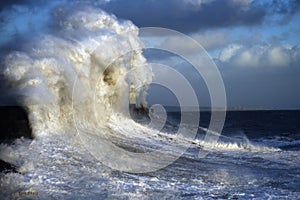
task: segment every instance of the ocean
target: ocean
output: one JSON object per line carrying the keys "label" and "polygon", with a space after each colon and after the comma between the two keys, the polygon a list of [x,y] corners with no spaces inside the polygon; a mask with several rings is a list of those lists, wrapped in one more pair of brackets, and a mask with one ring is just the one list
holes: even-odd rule
{"label": "ocean", "polygon": [[[0,160],[15,166],[13,171],[2,171],[0,175],[0,199],[148,199],[300,199],[300,156],[299,152],[300,126],[300,111],[228,111],[223,130],[218,132],[216,126],[223,126],[223,121],[215,118],[210,120],[211,116],[223,116],[215,112],[200,112],[200,120],[198,109],[181,112],[167,112],[158,105],[153,111],[150,106],[150,118],[140,113],[134,121],[129,112],[129,103],[147,108],[147,91],[151,83],[171,83],[169,89],[177,89],[175,95],[187,105],[197,96],[187,95],[186,89],[193,89],[178,72],[174,73],[162,65],[151,65],[143,55],[144,44],[139,35],[140,29],[128,20],[120,20],[98,8],[79,4],[60,4],[49,8],[48,28],[33,34],[5,55],[1,55],[1,88],[6,95],[1,96],[1,101],[13,102],[25,109],[30,127],[25,130],[33,132],[27,138],[20,138],[11,143],[0,143]],[[218,91],[209,86],[218,85],[218,80],[208,78],[212,71],[208,72],[202,69],[204,80],[208,80],[208,89],[212,96],[211,101],[212,107],[219,108],[225,103],[222,87],[217,87]],[[153,75],[153,70],[159,74],[176,75],[175,80],[157,79]],[[150,28],[150,42],[157,42],[155,33]],[[134,94],[129,95],[130,85],[134,85]],[[212,60],[203,60],[206,67]],[[3,129],[1,134],[11,138]],[[14,127],[4,130],[14,130],[20,128]],[[28,122],[23,120],[21,127]],[[5,127],[5,122],[1,123],[1,127]],[[210,128],[209,124],[217,125]],[[195,63],[197,58],[191,59]]]}
{"label": "ocean", "polygon": [[[1,145],[1,157],[19,166],[18,173],[9,173],[1,174],[1,196],[5,199],[10,199],[14,197],[18,199],[161,199],[298,199],[300,192],[300,164],[300,111],[228,111],[223,133],[219,138],[218,144],[211,146],[210,152],[203,158],[198,158],[198,152],[202,145],[194,144],[177,160],[164,168],[157,171],[146,173],[131,173],[114,170],[104,165],[89,153],[86,149],[71,138],[60,135],[55,135],[38,138],[33,140],[19,139],[12,145]],[[175,130],[180,120],[180,113],[170,112],[168,116],[168,124],[163,130]],[[202,119],[197,138],[201,138],[208,123],[210,116],[210,112],[201,112]],[[143,148],[136,142],[127,142],[127,148],[129,144],[136,149]],[[118,141],[122,145],[123,141]]]}

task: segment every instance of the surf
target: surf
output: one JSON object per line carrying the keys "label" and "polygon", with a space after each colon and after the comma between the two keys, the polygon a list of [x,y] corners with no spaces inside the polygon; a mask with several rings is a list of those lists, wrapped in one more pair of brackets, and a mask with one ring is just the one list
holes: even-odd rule
{"label": "surf", "polygon": [[[137,87],[137,104],[146,104],[146,90],[152,79],[151,69],[146,63],[141,51],[134,50],[143,48],[138,36],[138,28],[128,21],[119,22],[114,16],[110,15],[99,9],[85,7],[76,12],[73,11],[79,7],[65,7],[54,8],[52,21],[57,21],[55,33],[36,36],[32,41],[27,42],[25,50],[10,53],[5,59],[5,67],[2,72],[10,83],[10,90],[17,94],[19,103],[27,109],[34,135],[38,136],[48,130],[60,130],[74,127],[74,123],[85,127],[92,126],[96,127],[105,126],[106,122],[114,112],[128,114],[128,87],[132,83]],[[78,120],[74,119],[74,112]]]}
{"label": "surf", "polygon": [[[211,143],[193,138],[185,138],[182,133],[175,134],[161,131],[165,122],[166,116],[151,117],[151,122],[141,124],[134,122],[130,113],[132,101],[136,107],[147,108],[146,94],[148,88],[152,81],[153,75],[151,66],[143,55],[143,44],[139,37],[139,29],[129,21],[121,21],[99,9],[88,6],[77,7],[79,5],[67,6],[60,5],[52,10],[51,26],[55,31],[36,35],[26,42],[23,49],[9,53],[5,58],[2,72],[9,82],[9,90],[18,97],[18,101],[27,111],[33,134],[36,139],[56,135],[67,135],[78,143],[84,146],[95,156],[107,157],[104,152],[110,153],[115,152],[115,148],[123,152],[126,156],[130,155],[135,163],[136,161],[148,163],[153,158],[153,163],[160,162],[168,164],[165,159],[158,160],[154,157],[162,157],[167,155],[171,158],[182,155],[192,144],[207,150],[217,149],[230,150],[239,150],[244,149],[270,151],[266,148],[255,147],[248,142],[241,144],[233,141],[228,143],[220,142]],[[138,154],[129,154],[123,150],[130,150],[134,152],[150,152],[159,149],[159,156],[149,157]],[[188,134],[193,131],[190,124],[183,124],[181,131]],[[210,130],[199,127],[200,129],[210,133]],[[130,93],[134,87],[134,95]],[[218,137],[222,134],[218,132]]]}

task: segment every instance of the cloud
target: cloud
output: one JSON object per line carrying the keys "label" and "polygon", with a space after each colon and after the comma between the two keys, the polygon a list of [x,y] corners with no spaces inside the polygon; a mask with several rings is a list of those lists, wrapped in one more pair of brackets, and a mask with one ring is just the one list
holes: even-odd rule
{"label": "cloud", "polygon": [[219,59],[220,61],[225,62],[229,62],[232,57],[236,55],[235,54],[242,48],[242,45],[234,44],[230,44],[228,47],[224,48],[220,54]]}
{"label": "cloud", "polygon": [[[96,7],[100,7],[124,19],[129,19],[139,26],[159,26],[173,29],[187,33],[206,49],[218,53],[220,48],[220,55],[215,59],[224,79],[230,105],[254,105],[277,106],[289,106],[300,107],[300,94],[297,87],[300,83],[300,45],[290,46],[284,46],[282,41],[289,37],[297,31],[291,29],[288,35],[279,35],[278,29],[269,29],[275,37],[271,38],[271,45],[262,42],[268,34],[267,29],[259,28],[274,26],[289,23],[300,9],[300,1],[285,1],[281,0],[271,1],[234,0],[223,1],[215,0],[134,0],[129,1],[121,0],[102,1],[82,0],[73,1],[65,0],[48,1],[44,0],[14,0],[0,2],[0,24],[1,30],[0,47],[5,49],[18,48],[25,43],[23,39],[35,36],[34,28],[40,33],[47,25],[47,10],[51,10],[49,5],[55,6],[55,2],[61,4],[68,3],[68,5],[79,3],[90,2]],[[192,55],[198,50],[192,45],[188,46],[185,42],[175,37],[163,36],[165,38],[164,45],[176,47]],[[199,84],[199,77],[194,77],[195,73],[185,65],[181,63],[174,67],[179,69],[191,79],[192,83],[202,96],[205,92]],[[147,55],[155,61],[163,60],[167,64],[176,65],[177,61],[172,54],[165,52],[151,52]],[[256,32],[251,32],[253,26],[263,24],[257,27]],[[237,33],[243,36],[233,38]],[[2,40],[9,40],[13,43],[6,43]],[[244,32],[250,30],[249,34]],[[239,29],[241,25],[243,30]]]}
{"label": "cloud", "polygon": [[185,55],[189,54],[190,55],[194,54],[198,52],[200,47],[196,41],[187,40],[185,37],[177,36],[168,36],[170,37],[166,37],[165,40],[161,43],[161,47],[165,49],[172,49],[178,53]]}
{"label": "cloud", "polygon": [[[184,55],[192,56],[200,53],[200,54],[204,52],[203,50],[208,51],[223,47],[225,45],[230,41],[229,35],[221,32],[205,32],[201,33],[195,33],[190,36],[184,35],[186,36],[180,35],[181,36],[175,35],[164,35],[159,38],[160,39],[156,41],[162,49],[171,49],[178,53],[180,53]],[[155,54],[158,60],[159,59],[166,59],[164,58],[175,56],[171,54],[167,54],[163,53],[165,54]],[[188,40],[187,37],[191,37]],[[153,54],[152,58],[155,55]]]}
{"label": "cloud", "polygon": [[259,45],[250,46],[246,46],[238,44],[230,44],[222,50],[218,58],[219,62],[225,64],[230,64],[231,66],[242,67],[283,67],[296,66],[300,59],[300,45],[292,47],[288,45],[284,46],[280,45],[276,45],[272,46],[263,44]]}
{"label": "cloud", "polygon": [[194,32],[203,29],[219,27],[242,26],[248,26],[260,24],[268,17],[277,14],[282,15],[280,21],[287,23],[297,11],[298,4],[292,1],[291,2],[281,1],[266,1],[262,3],[257,1],[245,0],[229,0],[225,1],[211,0],[199,0],[195,1],[189,0],[142,0],[144,1],[134,0],[129,1],[125,0],[112,0],[101,7],[106,10],[113,13],[118,17],[131,20],[137,25],[141,27],[155,26],[156,27],[163,27],[172,29],[187,33],[188,32]]}
{"label": "cloud", "polygon": [[153,26],[169,28],[184,32],[192,32],[200,29],[214,27],[220,27],[243,24],[248,25],[260,23],[263,19],[266,13],[262,7],[249,1],[239,1],[235,0],[221,1],[197,1],[167,0],[163,1],[157,0],[143,0],[145,1],[135,0],[130,1],[122,0],[113,0],[103,6],[104,9],[113,13],[118,17],[132,20],[137,25],[141,27]]}
{"label": "cloud", "polygon": [[207,50],[211,50],[216,48],[221,47],[228,43],[230,38],[229,39],[229,35],[221,32],[206,32],[202,33],[196,33],[191,35],[192,38],[194,39]]}
{"label": "cloud", "polygon": [[[246,44],[234,43],[226,46],[215,60],[224,81],[229,108],[237,106],[253,108],[261,108],[292,109],[300,107],[300,95],[298,86],[300,85],[300,65],[300,45],[291,46],[287,45],[267,45],[263,43],[254,45]],[[210,104],[209,95],[208,91],[203,80],[190,64],[180,59],[175,59],[170,55],[164,55],[168,58],[157,62],[172,66],[188,79],[198,96],[201,105],[206,106]],[[169,79],[168,74],[165,79]]]}
{"label": "cloud", "polygon": [[44,29],[45,31],[48,24],[48,19],[51,14],[51,9],[56,5],[62,1],[55,1],[47,2],[44,0],[39,0],[35,1],[31,0],[27,0],[21,1],[15,0],[13,1],[5,1],[0,4],[0,29],[1,33],[0,42],[0,55],[4,51],[8,51],[15,50],[22,45],[22,41],[35,36],[37,32],[41,33]]}
{"label": "cloud", "polygon": [[[3,11],[1,10],[9,8],[15,5],[26,5],[33,4],[34,2],[33,0],[11,0],[9,1],[1,1],[0,4],[0,11]],[[40,2],[42,0],[38,0],[35,2]]]}
{"label": "cloud", "polygon": [[300,65],[300,45],[291,46],[287,45],[275,45],[257,44],[252,46],[244,44],[230,44],[222,50],[218,58],[215,60],[222,74],[224,80],[229,106],[237,106],[273,108],[290,109],[299,108],[300,104],[300,95],[298,86],[300,85]]}
{"label": "cloud", "polygon": [[280,25],[284,25],[290,22],[290,21],[293,17],[299,10],[300,6],[300,1],[298,0],[291,1],[279,0],[273,0],[275,1],[266,2],[265,5],[268,9],[268,14],[272,14],[271,15],[275,13],[278,15],[279,15],[279,21],[278,21]]}

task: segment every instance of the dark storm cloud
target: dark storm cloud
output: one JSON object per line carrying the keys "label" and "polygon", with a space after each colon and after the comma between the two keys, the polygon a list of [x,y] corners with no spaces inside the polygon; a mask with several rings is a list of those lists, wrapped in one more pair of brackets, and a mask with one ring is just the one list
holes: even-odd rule
{"label": "dark storm cloud", "polygon": [[17,51],[21,49],[27,45],[26,41],[32,39],[40,29],[43,29],[41,24],[45,21],[37,23],[41,17],[47,18],[37,12],[41,12],[42,6],[48,5],[46,0],[4,0],[0,2],[0,35],[1,33],[0,42],[0,106],[12,106],[20,104],[19,100],[23,98],[10,89],[11,87],[10,83],[7,79],[3,74],[2,68],[5,62],[4,59],[6,55],[13,51]]}
{"label": "dark storm cloud", "polygon": [[251,25],[261,23],[267,13],[262,6],[252,3],[246,5],[237,1],[207,1],[196,5],[190,2],[192,1],[172,0],[167,0],[163,1],[157,0],[147,0],[143,1],[137,0],[128,1],[124,0],[113,0],[105,5],[104,9],[115,14],[118,17],[132,20],[137,25],[142,27],[145,26],[157,26],[169,28],[185,32],[189,32],[196,31],[203,28],[218,27],[222,27],[236,25]]}
{"label": "dark storm cloud", "polygon": [[0,11],[4,9],[8,8],[14,5],[22,5],[27,4],[31,2],[31,0],[11,0],[7,1],[0,1]]}
{"label": "dark storm cloud", "polygon": [[45,0],[3,0],[5,1],[0,1],[0,11],[5,10],[3,9],[8,9],[15,5],[23,5],[21,6],[29,5],[27,6],[36,5],[41,3],[45,3],[47,1]]}
{"label": "dark storm cloud", "polygon": [[298,0],[284,1],[286,0],[274,0],[265,5],[268,6],[271,11],[274,12],[281,14],[291,14],[296,13],[300,6],[300,1]]}
{"label": "dark storm cloud", "polygon": [[115,14],[118,17],[132,20],[137,25],[141,27],[154,26],[169,28],[184,32],[193,32],[201,29],[219,27],[224,27],[240,25],[249,26],[262,23],[266,17],[276,14],[282,15],[279,20],[279,23],[288,23],[292,17],[299,9],[300,1],[288,1],[276,0],[262,3],[257,1],[252,2],[231,0],[223,1],[214,0],[210,1],[198,1],[184,0],[143,0],[133,0],[129,1],[125,0],[113,0],[103,6],[104,9]]}
{"label": "dark storm cloud", "polygon": [[[129,0],[112,0],[107,2],[103,1],[98,2],[86,0],[80,0],[76,1],[68,1],[71,2],[83,3],[92,2],[95,6],[100,5],[101,8],[116,15],[117,17],[131,20],[137,25],[141,27],[154,26],[169,28],[184,32],[193,32],[201,29],[219,27],[238,26],[240,25],[249,26],[262,23],[266,17],[274,14],[275,13],[281,15],[279,23],[283,24],[288,23],[293,16],[299,9],[300,5],[300,1],[292,1],[274,0],[261,3],[257,1],[250,2],[246,1],[230,0],[223,1],[215,0],[204,0],[200,1],[184,0]],[[11,1],[0,1],[0,12],[6,9],[13,7],[13,5],[21,5],[36,6],[49,3],[49,1],[43,0],[13,0]],[[1,22],[5,17],[0,14]]]}
{"label": "dark storm cloud", "polygon": [[268,14],[271,15],[275,13],[279,15],[280,15],[279,19],[278,21],[280,25],[284,25],[290,22],[290,21],[297,12],[299,12],[300,5],[300,1],[298,0],[287,1],[283,0],[273,0],[273,1],[265,3],[265,7],[268,8]]}

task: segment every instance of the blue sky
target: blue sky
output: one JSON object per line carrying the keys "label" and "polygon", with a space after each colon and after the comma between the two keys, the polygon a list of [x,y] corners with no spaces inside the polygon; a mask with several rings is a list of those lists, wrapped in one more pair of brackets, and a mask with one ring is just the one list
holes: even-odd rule
{"label": "blue sky", "polygon": [[[300,80],[300,28],[299,24],[300,18],[300,1],[267,0],[263,1],[241,0],[228,0],[224,1],[214,0],[130,0],[87,1],[80,1],[99,7],[121,19],[129,19],[139,27],[153,26],[174,29],[192,37],[204,47],[217,65],[223,77],[229,106],[292,109],[300,109],[300,94],[299,90]],[[1,1],[0,6],[0,14],[1,34],[0,41],[1,49],[7,51],[14,49],[13,43],[27,38],[34,32],[42,33],[44,31],[49,31],[46,21],[51,14],[51,7],[67,1],[23,0],[16,0],[12,1]],[[200,84],[197,78],[190,76],[190,80],[193,86],[197,90],[203,106],[209,106],[209,96],[205,91],[205,85]],[[159,99],[160,93],[157,88],[150,90],[152,93],[151,104],[158,100],[166,104],[174,104],[174,100],[167,98]],[[192,72],[184,61],[178,59],[177,63],[171,62],[176,68],[188,77]],[[175,59],[170,55],[149,54],[153,61],[168,63]]]}

